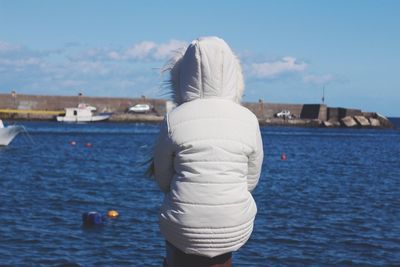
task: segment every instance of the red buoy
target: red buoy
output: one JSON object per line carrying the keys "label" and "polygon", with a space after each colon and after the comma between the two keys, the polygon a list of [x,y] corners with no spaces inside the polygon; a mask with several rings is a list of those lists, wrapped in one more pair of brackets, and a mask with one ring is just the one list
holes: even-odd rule
{"label": "red buoy", "polygon": [[287,158],[286,159],[286,155],[287,154],[283,153],[281,155],[281,160],[286,160]]}
{"label": "red buoy", "polygon": [[92,143],[87,143],[86,142],[85,147],[89,148],[93,146]]}

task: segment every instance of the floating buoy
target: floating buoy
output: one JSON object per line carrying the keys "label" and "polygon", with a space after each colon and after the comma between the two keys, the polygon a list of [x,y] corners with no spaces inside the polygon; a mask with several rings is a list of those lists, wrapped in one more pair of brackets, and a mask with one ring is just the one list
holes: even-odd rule
{"label": "floating buoy", "polygon": [[110,210],[109,212],[108,210],[107,216],[111,218],[116,218],[120,215],[119,214],[116,210]]}
{"label": "floating buoy", "polygon": [[77,144],[76,141],[70,141],[70,145],[75,146]]}
{"label": "floating buoy", "polygon": [[287,154],[283,153],[281,155],[281,160],[286,160],[287,158],[286,159],[286,155]]}
{"label": "floating buoy", "polygon": [[93,146],[92,143],[87,143],[86,142],[85,147],[89,148]]}
{"label": "floating buoy", "polygon": [[92,212],[86,212],[82,214],[82,220],[84,225],[87,226],[103,225],[104,220],[103,216],[98,212],[94,211],[90,211]]}

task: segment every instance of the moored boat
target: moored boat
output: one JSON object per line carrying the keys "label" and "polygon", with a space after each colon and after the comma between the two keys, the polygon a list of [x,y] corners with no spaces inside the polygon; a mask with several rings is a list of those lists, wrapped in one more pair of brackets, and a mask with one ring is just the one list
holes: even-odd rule
{"label": "moored boat", "polygon": [[24,130],[24,127],[22,126],[17,125],[5,126],[4,125],[1,119],[0,121],[0,146],[7,146],[18,134]]}
{"label": "moored boat", "polygon": [[110,113],[102,114],[103,113],[98,114],[94,113],[97,111],[96,107],[87,105],[88,104],[81,103],[75,108],[65,108],[65,116],[57,116],[57,121],[62,122],[88,122],[103,121],[108,119],[112,116],[111,115]]}

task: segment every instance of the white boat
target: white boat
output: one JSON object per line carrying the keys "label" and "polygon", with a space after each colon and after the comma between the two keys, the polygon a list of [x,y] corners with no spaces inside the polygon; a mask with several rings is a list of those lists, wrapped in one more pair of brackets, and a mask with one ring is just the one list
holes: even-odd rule
{"label": "white boat", "polygon": [[88,104],[80,103],[77,108],[65,108],[65,116],[57,116],[57,121],[62,122],[90,122],[101,121],[109,119],[112,115],[108,113],[106,114],[95,114],[96,110],[96,107],[87,105]]}
{"label": "white boat", "polygon": [[24,127],[22,126],[17,125],[7,126],[6,128],[3,123],[1,119],[0,121],[0,146],[7,146],[18,134],[24,130]]}

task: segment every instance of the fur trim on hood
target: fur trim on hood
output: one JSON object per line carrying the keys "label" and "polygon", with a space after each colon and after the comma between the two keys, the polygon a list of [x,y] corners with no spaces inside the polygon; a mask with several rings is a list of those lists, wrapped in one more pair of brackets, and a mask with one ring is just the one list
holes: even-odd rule
{"label": "fur trim on hood", "polygon": [[244,89],[244,83],[242,71],[239,61],[225,41],[217,37],[201,37],[191,42],[185,51],[178,51],[175,57],[170,60],[164,70],[170,71],[170,79],[169,83],[172,91],[172,96],[175,103],[179,105],[186,102],[201,98],[218,98],[231,100],[238,103],[240,102]]}

